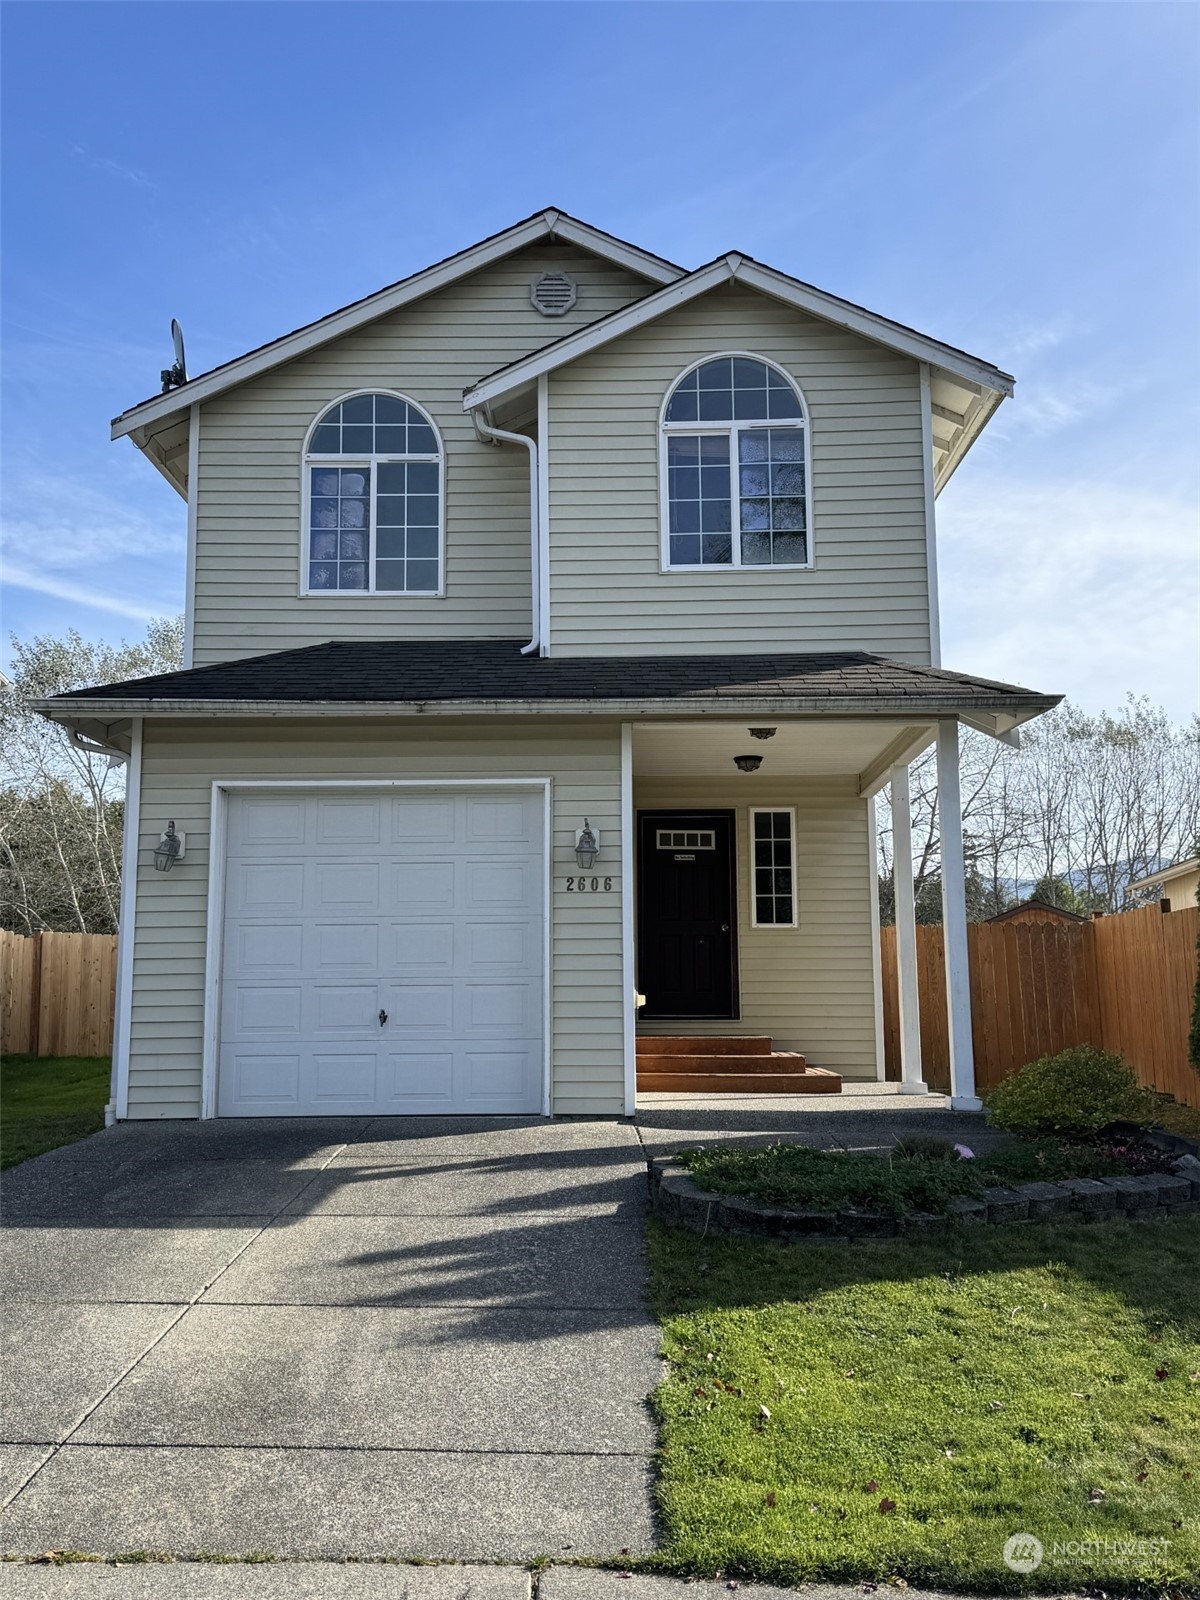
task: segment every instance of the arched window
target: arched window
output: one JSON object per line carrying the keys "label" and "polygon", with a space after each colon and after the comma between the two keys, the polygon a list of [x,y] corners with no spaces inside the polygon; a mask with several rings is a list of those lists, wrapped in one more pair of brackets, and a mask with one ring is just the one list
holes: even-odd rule
{"label": "arched window", "polygon": [[307,562],[307,592],[397,592],[430,595],[441,590],[442,452],[436,430],[428,417],[404,397],[383,392],[349,395],[326,411],[314,426],[305,454]]}
{"label": "arched window", "polygon": [[753,356],[725,355],[702,362],[687,372],[672,389],[663,416],[664,498],[667,506],[666,565],[671,568],[797,566],[809,565],[807,420],[801,395],[789,378],[769,362]]}

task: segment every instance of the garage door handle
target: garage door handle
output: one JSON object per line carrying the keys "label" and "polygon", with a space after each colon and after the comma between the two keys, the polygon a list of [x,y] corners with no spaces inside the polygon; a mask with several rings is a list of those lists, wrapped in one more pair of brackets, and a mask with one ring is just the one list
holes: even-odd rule
{"label": "garage door handle", "polygon": [[378,1014],[379,1023],[381,1027],[385,1025],[388,1018],[388,1014],[385,1010],[381,1009]]}

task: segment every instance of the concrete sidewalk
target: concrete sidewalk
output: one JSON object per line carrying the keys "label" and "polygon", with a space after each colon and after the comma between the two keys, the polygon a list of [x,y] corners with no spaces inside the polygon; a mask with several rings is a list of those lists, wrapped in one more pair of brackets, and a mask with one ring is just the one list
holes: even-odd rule
{"label": "concrete sidewalk", "polygon": [[[645,1157],[633,1126],[612,1121],[427,1119],[125,1124],[6,1173],[2,1235],[5,1398],[0,1473],[5,1512],[0,1549],[31,1554],[48,1549],[266,1552],[289,1557],[384,1556],[527,1561],[540,1554],[600,1555],[653,1547],[649,1465],[656,1438],[644,1400],[659,1380],[658,1333],[644,1306]],[[89,1582],[111,1583],[118,1569],[94,1569]]]}

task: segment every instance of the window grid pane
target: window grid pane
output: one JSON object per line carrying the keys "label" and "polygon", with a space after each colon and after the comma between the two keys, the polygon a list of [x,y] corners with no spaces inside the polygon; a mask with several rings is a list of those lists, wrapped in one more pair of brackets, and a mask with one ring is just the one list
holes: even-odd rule
{"label": "window grid pane", "polygon": [[672,565],[730,565],[732,561],[731,505],[730,494],[730,440],[727,434],[672,435],[668,439],[668,504],[670,561]]}
{"label": "window grid pane", "polygon": [[784,420],[801,419],[802,413],[797,395],[787,380],[762,361],[749,357],[719,357],[704,363],[683,378],[673,392],[666,411],[666,422],[716,422]]}
{"label": "window grid pane", "polygon": [[789,926],[794,924],[794,869],[791,812],[754,812],[753,821],[754,921],[757,926]]}
{"label": "window grid pane", "polygon": [[739,506],[741,531],[741,559],[743,565],[804,564],[807,559],[806,516],[806,482],[804,456],[804,431],[798,428],[744,430],[739,435]]}
{"label": "window grid pane", "polygon": [[[404,400],[383,393],[352,396],[330,409],[315,427],[310,444],[311,455],[432,456],[434,461],[383,461],[379,465],[311,466],[309,482],[309,589],[423,593],[437,593],[440,579],[440,476],[436,435],[426,417]],[[372,470],[377,476],[372,497]],[[374,560],[374,585],[369,579]]]}

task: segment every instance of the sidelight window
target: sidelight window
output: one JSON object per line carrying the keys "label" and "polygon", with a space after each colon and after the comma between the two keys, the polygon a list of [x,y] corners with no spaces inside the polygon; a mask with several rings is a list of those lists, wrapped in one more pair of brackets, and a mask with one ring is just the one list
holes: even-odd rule
{"label": "sidelight window", "polygon": [[779,810],[752,809],[751,813],[752,887],[752,925],[756,927],[785,926],[797,926],[794,849],[794,813],[791,809]]}

